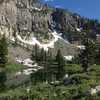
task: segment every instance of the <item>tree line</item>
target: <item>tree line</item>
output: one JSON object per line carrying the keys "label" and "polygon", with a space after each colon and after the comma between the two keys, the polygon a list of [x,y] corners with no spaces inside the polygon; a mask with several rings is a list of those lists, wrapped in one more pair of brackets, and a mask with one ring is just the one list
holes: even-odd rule
{"label": "tree line", "polygon": [[[57,53],[54,57],[52,54],[52,51],[48,50],[48,52],[43,49],[44,48],[40,49],[36,44],[33,48],[31,56],[31,60],[34,61],[35,61],[39,64],[44,67],[44,68],[40,70],[35,73],[32,73],[31,75],[31,79],[36,81],[38,80],[42,81],[46,81],[61,80],[65,74],[65,68],[64,70],[66,63],[66,62],[62,54],[61,49],[58,49]],[[88,37],[86,34],[82,34],[82,43],[85,47],[85,49],[80,50],[79,54],[78,54],[77,58],[74,58],[74,60],[78,59],[77,60],[76,62],[74,61],[71,63],[77,63],[80,64],[83,69],[83,73],[84,72],[88,71],[91,66],[96,63],[97,64],[99,64],[100,58],[100,49],[97,49],[95,42],[89,38]],[[5,88],[5,82],[7,78],[5,68],[7,64],[8,58],[7,59],[8,53],[8,45],[7,40],[4,35],[0,38],[0,88],[1,90],[4,86]]]}
{"label": "tree line", "polygon": [[[61,80],[64,76],[66,74],[65,71],[65,67],[66,63],[65,59],[62,54],[60,48],[57,52],[56,56],[52,56],[52,52],[48,51],[49,52],[44,51],[43,47],[40,51],[39,53],[38,49],[39,51],[39,48],[36,44],[31,55],[31,59],[34,61],[35,60],[37,62],[41,62],[43,63],[44,69],[40,72],[38,71],[37,75],[35,75],[36,77],[35,78],[38,77],[38,78],[40,81],[40,78],[43,79],[41,77],[47,77],[48,82],[49,81],[51,80],[48,80],[48,76],[50,78],[52,78],[52,74],[54,79],[55,77],[55,80]],[[83,70],[83,74],[85,72],[88,72],[92,65],[93,66],[95,64],[99,64],[100,58],[100,53],[99,55],[100,49],[97,48],[96,45],[95,41],[94,41],[90,38],[88,36],[85,32],[81,34],[82,45],[84,45],[84,49],[81,49],[78,54],[76,58],[75,56],[71,63],[74,64],[74,63],[76,64],[78,63]],[[34,77],[34,75],[35,74],[32,74],[33,76]],[[42,76],[40,77],[37,76]],[[44,80],[46,81],[46,79],[45,79]],[[38,75],[39,74],[41,75]]]}
{"label": "tree line", "polygon": [[40,70],[35,73],[31,74],[31,78],[36,81],[36,80],[43,81],[50,81],[59,80],[63,77],[65,73],[64,74],[65,60],[62,54],[60,49],[58,49],[56,56],[53,56],[51,51],[50,50],[46,51],[42,48],[43,49],[39,49],[38,45],[35,45],[33,48],[33,50],[31,56],[31,60],[34,61],[39,62],[37,63],[41,65],[39,66],[43,66],[44,68]]}

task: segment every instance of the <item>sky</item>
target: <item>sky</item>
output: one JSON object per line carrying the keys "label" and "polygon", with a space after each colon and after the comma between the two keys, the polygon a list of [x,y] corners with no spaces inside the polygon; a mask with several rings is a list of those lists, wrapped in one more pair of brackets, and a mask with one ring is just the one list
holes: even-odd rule
{"label": "sky", "polygon": [[100,0],[41,0],[46,3],[47,3],[52,6],[59,7],[66,9],[68,9],[70,11],[80,14],[82,16],[94,19],[98,19],[100,22]]}

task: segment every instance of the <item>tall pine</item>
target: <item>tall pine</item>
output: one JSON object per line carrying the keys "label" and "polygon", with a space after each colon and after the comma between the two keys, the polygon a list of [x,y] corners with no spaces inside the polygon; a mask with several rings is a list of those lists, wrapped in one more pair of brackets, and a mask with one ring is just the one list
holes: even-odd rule
{"label": "tall pine", "polygon": [[0,40],[0,67],[5,67],[7,63],[8,59],[7,60],[8,51],[8,47],[7,49],[8,45],[5,37],[3,34],[3,36]]}
{"label": "tall pine", "polygon": [[88,68],[92,66],[93,65],[95,60],[96,50],[95,42],[93,40],[89,39],[87,35],[85,34],[83,34],[82,40],[82,44],[83,44],[85,48],[80,51],[79,57],[80,63],[84,71],[88,71]]}
{"label": "tall pine", "polygon": [[8,59],[7,60],[8,51],[8,47],[7,49],[8,45],[4,34],[0,40],[0,91],[4,90],[5,88],[6,74],[5,69]]}
{"label": "tall pine", "polygon": [[57,78],[58,80],[62,78],[64,76],[65,72],[64,68],[65,64],[65,62],[64,57],[63,57],[61,52],[60,49],[57,51],[56,59],[57,65]]}
{"label": "tall pine", "polygon": [[37,44],[33,47],[31,55],[31,59],[32,61],[36,61],[36,63],[39,59],[39,48]]}

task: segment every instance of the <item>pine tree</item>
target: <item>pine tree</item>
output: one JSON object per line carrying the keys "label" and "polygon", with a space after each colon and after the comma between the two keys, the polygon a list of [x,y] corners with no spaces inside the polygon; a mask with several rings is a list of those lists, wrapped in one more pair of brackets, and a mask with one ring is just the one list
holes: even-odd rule
{"label": "pine tree", "polygon": [[8,46],[6,39],[4,35],[0,40],[0,67],[5,67],[7,63],[7,62],[8,58],[7,60],[8,51],[7,44]]}
{"label": "pine tree", "polygon": [[3,91],[4,90],[6,86],[5,87],[5,83],[7,79],[6,80],[7,76],[6,78],[6,73],[4,69],[2,69],[4,68],[0,69],[0,91]]}
{"label": "pine tree", "polygon": [[95,64],[100,64],[100,48],[97,48],[96,57],[95,62],[97,63]]}
{"label": "pine tree", "polygon": [[39,53],[39,48],[37,44],[35,46],[35,60],[38,61]]}
{"label": "pine tree", "polygon": [[65,72],[64,70],[65,62],[64,58],[61,53],[60,49],[59,49],[56,56],[57,68],[57,73],[58,71],[57,76],[57,78],[58,80],[62,78],[64,76]]}
{"label": "pine tree", "polygon": [[33,47],[31,55],[31,60],[34,61],[35,59],[35,52],[34,47]]}
{"label": "pine tree", "polygon": [[5,69],[8,59],[7,60],[8,50],[7,45],[8,47],[7,42],[5,36],[3,34],[3,36],[0,40],[0,90],[4,90],[5,88],[6,74]]}
{"label": "pine tree", "polygon": [[46,81],[47,81],[48,70],[47,61],[47,53],[42,47],[40,54],[40,59],[44,67],[44,70],[42,70],[42,76],[45,82]]}
{"label": "pine tree", "polygon": [[47,78],[49,82],[52,80],[53,72],[54,69],[52,68],[53,66],[54,60],[52,55],[52,51],[49,49],[47,53],[47,72],[48,70],[47,75],[48,78]]}
{"label": "pine tree", "polygon": [[80,63],[84,71],[87,71],[90,66],[94,64],[96,51],[96,47],[94,42],[92,41],[94,40],[89,39],[86,34],[83,34],[82,44],[86,47],[80,51],[79,57]]}
{"label": "pine tree", "polygon": [[42,48],[40,52],[40,61],[44,62],[46,58],[45,56],[47,55],[45,55],[46,51],[45,53],[44,48]]}
{"label": "pine tree", "polygon": [[33,47],[31,57],[31,59],[33,62],[34,60],[37,61],[39,60],[39,48],[37,44]]}

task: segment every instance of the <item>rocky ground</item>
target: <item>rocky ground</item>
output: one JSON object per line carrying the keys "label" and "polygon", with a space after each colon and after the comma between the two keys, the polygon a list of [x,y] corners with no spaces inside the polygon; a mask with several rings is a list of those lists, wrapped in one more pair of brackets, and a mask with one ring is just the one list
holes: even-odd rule
{"label": "rocky ground", "polygon": [[23,60],[27,58],[30,58],[31,52],[31,51],[21,47],[21,46],[16,45],[16,47],[12,45],[10,45],[8,49],[9,49],[9,56],[8,54],[9,58],[9,61],[15,61],[16,63],[16,57],[23,59]]}

